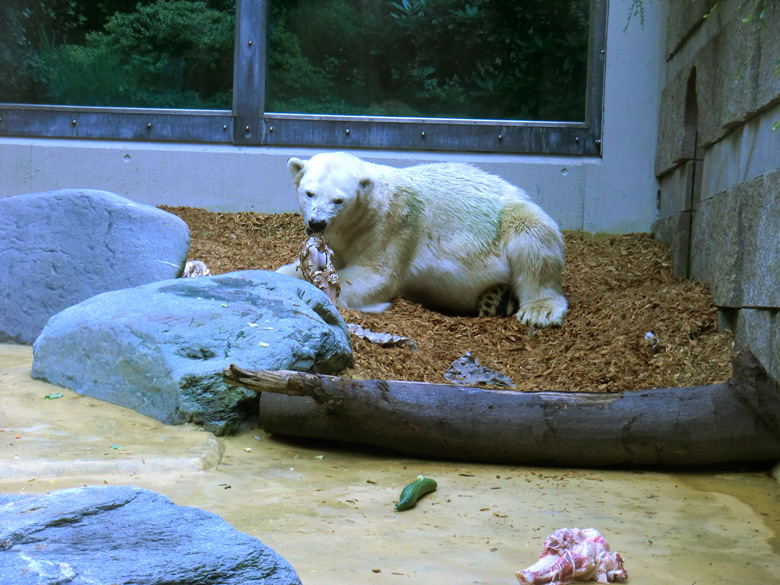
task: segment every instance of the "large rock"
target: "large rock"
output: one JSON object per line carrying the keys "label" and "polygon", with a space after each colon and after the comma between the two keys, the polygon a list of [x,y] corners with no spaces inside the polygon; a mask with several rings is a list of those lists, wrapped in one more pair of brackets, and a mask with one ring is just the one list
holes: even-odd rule
{"label": "large rock", "polygon": [[189,231],[187,225],[174,215],[105,191],[65,189],[41,193],[20,195],[0,199],[0,342],[31,344],[52,315],[91,296],[104,292],[177,277],[182,271],[189,248]]}
{"label": "large rock", "polygon": [[61,490],[38,496],[0,495],[0,574],[3,585],[158,585],[162,583],[175,583],[181,585],[300,585],[300,579],[288,562],[258,540],[236,530],[219,517],[199,509],[174,505],[170,500],[154,492],[132,487],[101,486]]}
{"label": "large rock", "polygon": [[685,211],[672,215],[667,215],[656,220],[652,226],[653,237],[669,247],[672,254],[673,264],[673,273],[676,278],[687,278],[689,270],[691,211]]}
{"label": "large rock", "polygon": [[[677,51],[685,47],[670,63],[670,74],[664,85],[661,96],[658,144],[655,167],[656,175],[662,176],[682,161],[691,158],[692,135],[696,137],[699,156],[706,149],[722,140],[731,140],[734,130],[760,113],[769,110],[780,97],[780,77],[775,70],[780,54],[777,31],[780,26],[780,10],[762,10],[760,19],[754,3],[743,3],[738,7],[723,7],[713,12],[714,18],[702,22],[702,0],[695,0],[684,3],[671,3],[669,19],[668,50]],[[697,118],[692,130],[686,127],[685,110],[693,111],[687,84],[689,79],[694,79],[697,99]],[[689,37],[700,25],[704,29]],[[699,24],[692,22],[698,12]],[[746,156],[754,157],[752,149]]]}
{"label": "large rock", "polygon": [[780,77],[777,66],[780,61],[780,45],[777,32],[780,28],[780,12],[775,5],[772,10],[765,10],[760,14],[763,18],[758,27],[760,53],[759,60],[760,66],[757,93],[757,102],[760,106],[777,100],[780,95]]}
{"label": "large rock", "polygon": [[655,174],[660,177],[665,175],[683,163],[694,159],[696,155],[696,125],[697,121],[695,97],[696,93],[696,85],[701,85],[701,81],[688,70],[684,69],[679,71],[668,80],[661,93],[662,113],[659,119],[657,147],[656,146]]}
{"label": "large rock", "polygon": [[701,203],[694,222],[691,262],[691,276],[708,284],[716,305],[720,307],[780,308],[780,232],[777,228],[777,219],[780,215],[780,170],[775,170],[750,181],[742,183]]}
{"label": "large rock", "polygon": [[702,17],[710,12],[718,0],[689,0],[685,2],[671,2],[668,7],[669,12],[666,23],[666,54],[667,60],[671,59],[678,50],[705,21]]}
{"label": "large rock", "polygon": [[354,363],[347,327],[326,295],[305,281],[266,271],[246,271],[206,277],[174,279],[95,296],[52,317],[35,343],[32,376],[129,408],[168,424],[196,423],[219,435],[234,433],[257,420],[259,398],[250,390],[224,384],[221,370],[232,363],[251,369],[287,369],[334,374]]}
{"label": "large rock", "polygon": [[738,312],[736,321],[733,325],[735,344],[749,347],[767,371],[775,380],[780,381],[780,312],[776,309],[752,309],[744,308]]}

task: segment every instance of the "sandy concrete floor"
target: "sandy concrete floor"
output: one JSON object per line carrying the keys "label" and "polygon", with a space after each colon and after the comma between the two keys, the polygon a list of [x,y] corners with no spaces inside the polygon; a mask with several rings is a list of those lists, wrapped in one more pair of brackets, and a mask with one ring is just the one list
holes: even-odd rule
{"label": "sandy concrete floor", "polygon": [[[780,575],[780,485],[765,472],[671,473],[516,467],[416,460],[320,443],[281,441],[258,430],[222,440],[194,427],[168,427],[134,412],[30,379],[31,348],[0,344],[0,493],[40,493],[73,486],[109,484],[133,485],[161,492],[178,504],[194,506],[214,512],[236,527],[270,545],[293,565],[305,585],[432,583],[463,584],[515,584],[514,572],[535,562],[546,535],[561,527],[595,527],[623,557],[630,582],[636,585],[709,585],[743,583],[777,583]],[[420,473],[437,479],[440,489],[422,499],[414,509],[399,514],[393,510],[401,489]],[[45,399],[52,393],[63,393],[61,398]]]}

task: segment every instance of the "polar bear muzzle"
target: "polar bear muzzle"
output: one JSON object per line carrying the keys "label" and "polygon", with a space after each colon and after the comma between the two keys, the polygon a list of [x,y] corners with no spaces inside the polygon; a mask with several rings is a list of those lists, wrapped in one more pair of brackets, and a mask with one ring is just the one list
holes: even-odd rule
{"label": "polar bear muzzle", "polygon": [[317,233],[321,233],[327,228],[328,222],[324,220],[319,220],[311,219],[306,227],[307,234],[310,235]]}

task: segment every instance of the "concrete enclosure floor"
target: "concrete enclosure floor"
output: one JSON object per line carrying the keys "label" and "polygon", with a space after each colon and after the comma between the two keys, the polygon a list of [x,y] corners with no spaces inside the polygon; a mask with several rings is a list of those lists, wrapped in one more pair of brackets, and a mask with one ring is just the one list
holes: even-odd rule
{"label": "concrete enclosure floor", "polygon": [[[192,426],[169,427],[132,411],[31,379],[32,349],[24,346],[0,345],[0,493],[32,494],[85,485],[134,485],[162,493],[178,504],[198,507],[218,514],[237,529],[258,538],[290,561],[305,585],[432,583],[465,584],[516,584],[514,572],[535,563],[546,536],[561,527],[596,527],[623,557],[633,585],[711,585],[741,583],[775,583],[780,572],[780,486],[768,473],[730,471],[698,473],[540,468],[418,460],[385,453],[316,442],[286,441],[256,430],[221,439]],[[421,474],[437,479],[439,488],[407,512],[393,510],[402,488]]]}

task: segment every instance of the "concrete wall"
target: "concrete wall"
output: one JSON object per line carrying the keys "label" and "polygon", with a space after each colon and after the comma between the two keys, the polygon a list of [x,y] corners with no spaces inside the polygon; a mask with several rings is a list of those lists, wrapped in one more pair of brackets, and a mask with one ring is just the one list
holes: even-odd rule
{"label": "concrete wall", "polygon": [[[631,2],[627,0],[610,1],[606,65],[603,157],[591,158],[421,153],[417,152],[361,151],[355,153],[374,162],[401,166],[430,161],[453,160],[471,162],[526,189],[566,229],[620,233],[649,230],[656,217],[656,194],[658,185],[652,168],[657,134],[659,68],[662,61],[660,7],[657,2],[646,2],[646,19],[643,28],[635,17],[626,29]],[[0,197],[67,187],[103,188],[144,203],[193,206],[222,211],[253,210],[263,212],[294,211],[296,206],[294,191],[286,170],[286,160],[291,156],[307,156],[315,152],[307,149],[256,148],[183,144],[176,145],[103,141],[0,138]]]}
{"label": "concrete wall", "polygon": [[667,24],[666,53],[655,170],[661,185],[659,196],[660,218],[653,227],[657,237],[673,248],[675,273],[708,282],[716,304],[721,310],[722,324],[733,329],[737,343],[747,344],[775,379],[780,379],[780,175],[780,90],[780,2],[767,0],[754,12],[754,2],[723,0],[707,19],[701,18],[715,2],[676,2],[664,1]]}

